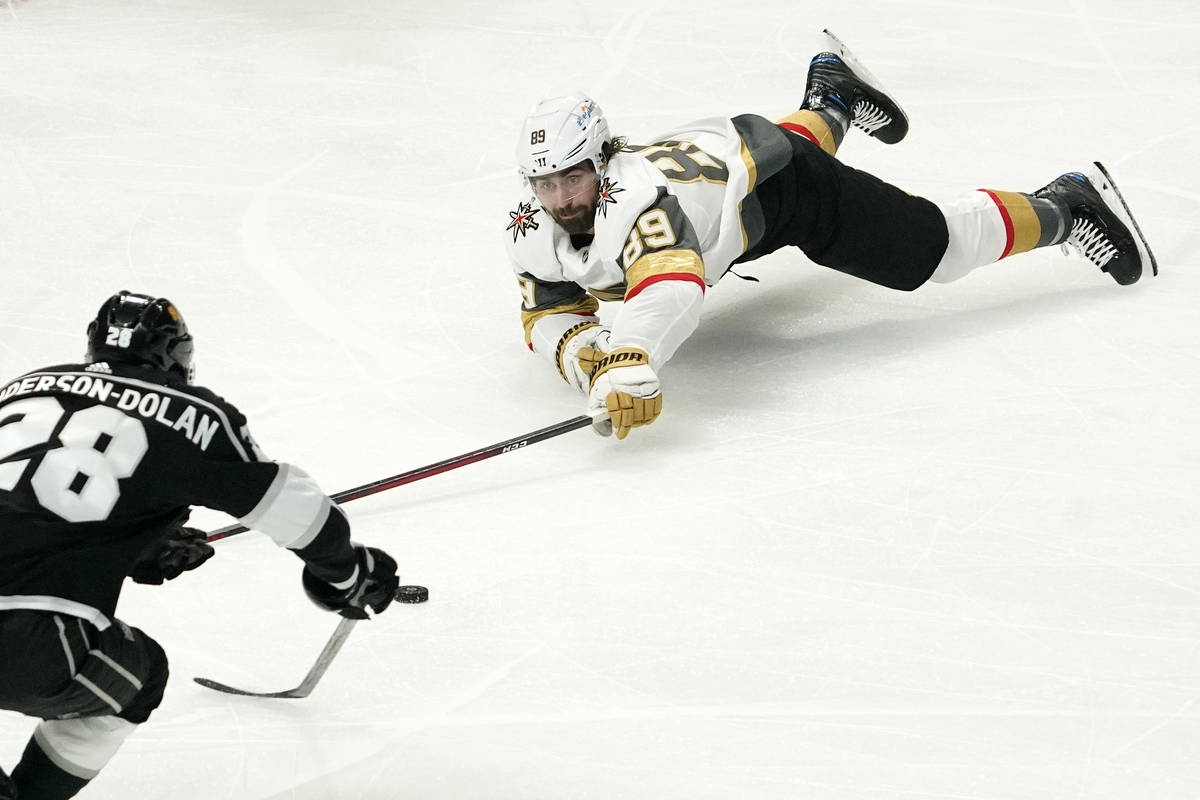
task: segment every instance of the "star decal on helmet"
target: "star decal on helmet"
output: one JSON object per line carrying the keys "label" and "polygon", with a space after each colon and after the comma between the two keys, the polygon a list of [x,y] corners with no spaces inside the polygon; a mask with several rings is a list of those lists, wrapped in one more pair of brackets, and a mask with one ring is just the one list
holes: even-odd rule
{"label": "star decal on helmet", "polygon": [[513,241],[517,242],[518,236],[525,236],[530,229],[539,229],[539,223],[533,218],[541,209],[534,209],[531,203],[521,202],[515,211],[509,211],[510,221],[506,229],[513,232]]}
{"label": "star decal on helmet", "polygon": [[607,207],[611,204],[615,204],[617,201],[615,197],[616,194],[626,190],[622,188],[617,188],[617,183],[604,176],[599,191],[599,211],[603,216],[607,217]]}

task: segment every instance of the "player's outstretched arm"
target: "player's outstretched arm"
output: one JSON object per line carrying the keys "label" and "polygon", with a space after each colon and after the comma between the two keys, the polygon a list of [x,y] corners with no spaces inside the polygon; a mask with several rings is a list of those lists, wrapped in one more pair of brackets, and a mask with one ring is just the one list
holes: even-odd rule
{"label": "player's outstretched arm", "polygon": [[[203,504],[236,515],[244,526],[266,533],[276,544],[291,551],[304,562],[304,587],[319,606],[353,618],[368,619],[367,608],[378,613],[387,607],[398,583],[395,561],[383,551],[354,543],[350,538],[350,525],[343,511],[303,469],[283,462],[253,461],[235,465],[226,463],[193,471],[191,486],[217,486],[216,490],[207,493]],[[220,479],[208,479],[213,471]]]}

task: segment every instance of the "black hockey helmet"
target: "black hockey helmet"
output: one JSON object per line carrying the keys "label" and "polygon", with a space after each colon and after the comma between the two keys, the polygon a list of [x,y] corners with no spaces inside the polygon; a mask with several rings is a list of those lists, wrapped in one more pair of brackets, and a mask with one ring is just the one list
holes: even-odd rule
{"label": "black hockey helmet", "polygon": [[144,364],[163,371],[176,373],[191,383],[194,375],[192,360],[193,340],[181,315],[169,300],[123,290],[106,300],[87,329],[88,341],[87,359],[92,362],[105,361]]}

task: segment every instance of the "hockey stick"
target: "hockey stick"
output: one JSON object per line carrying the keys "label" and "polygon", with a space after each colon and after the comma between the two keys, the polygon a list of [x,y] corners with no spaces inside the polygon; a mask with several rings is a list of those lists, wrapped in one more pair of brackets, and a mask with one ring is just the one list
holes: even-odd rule
{"label": "hockey stick", "polygon": [[[307,697],[327,670],[353,628],[360,619],[342,618],[338,625],[307,674],[298,686],[292,689],[275,692],[254,692],[240,689],[206,678],[196,677],[192,678],[197,684],[219,692],[244,696],[293,699]],[[429,593],[426,587],[415,585],[403,585],[396,588],[394,596],[396,602],[402,604],[418,604],[428,601]]]}
{"label": "hockey stick", "polygon": [[[393,488],[531,445],[591,425],[594,420],[591,416],[581,415],[545,428],[473,451],[406,472],[346,490],[330,496],[335,502],[343,503]],[[207,535],[206,542],[212,542],[248,531],[248,527],[241,525],[231,525],[215,530]]]}
{"label": "hockey stick", "polygon": [[311,668],[300,684],[292,689],[275,692],[253,692],[232,687],[206,678],[196,677],[192,679],[200,685],[224,693],[246,696],[272,698],[303,698],[308,696],[313,690],[346,640],[355,624],[361,620],[347,618],[343,618],[327,642]]}

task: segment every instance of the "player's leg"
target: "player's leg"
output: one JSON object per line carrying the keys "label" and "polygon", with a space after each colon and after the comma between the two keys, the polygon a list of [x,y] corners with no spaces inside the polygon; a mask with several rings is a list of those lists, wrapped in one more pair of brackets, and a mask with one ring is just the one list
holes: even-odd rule
{"label": "player's leg", "polygon": [[80,618],[40,611],[11,611],[0,613],[0,651],[5,652],[0,707],[42,718],[11,775],[18,796],[60,800],[74,796],[106,765],[125,739],[160,704],[168,677],[167,659],[160,646],[143,633],[116,620],[102,632]]}
{"label": "player's leg", "polygon": [[1031,249],[1056,244],[1066,244],[1122,285],[1133,284],[1147,270],[1157,275],[1155,258],[1112,179],[1098,162],[1088,173],[1066,173],[1036,192],[1027,193],[980,190],[941,207],[951,235],[946,254],[930,280],[943,283],[959,279],[976,268]]}
{"label": "player's leg", "polygon": [[807,76],[804,102],[799,110],[778,121],[781,126],[808,139],[830,155],[834,155],[851,125],[888,144],[899,142],[908,132],[908,120],[902,108],[842,42],[826,30],[824,50],[812,59]]}
{"label": "player's leg", "polygon": [[737,262],[751,261],[787,245],[797,246],[814,262],[896,290],[913,290],[925,282],[937,266],[946,250],[948,234],[945,219],[935,203],[909,194],[869,174],[844,165],[802,136],[786,133],[793,154],[788,164],[764,181],[752,192],[764,219],[764,234]]}
{"label": "player's leg", "polygon": [[1035,248],[1065,243],[1124,285],[1138,280],[1145,269],[1157,273],[1154,257],[1110,177],[1098,163],[1089,174],[1069,173],[1034,193],[976,190],[953,202],[939,204],[911,195],[864,172],[848,167],[825,153],[805,137],[788,134],[793,153],[790,162],[753,191],[764,217],[765,233],[738,262],[749,261],[789,244],[799,247],[812,261],[890,288],[913,290],[928,280],[951,282],[980,267]]}
{"label": "player's leg", "polygon": [[0,800],[17,800],[15,785],[4,770],[0,768]]}

